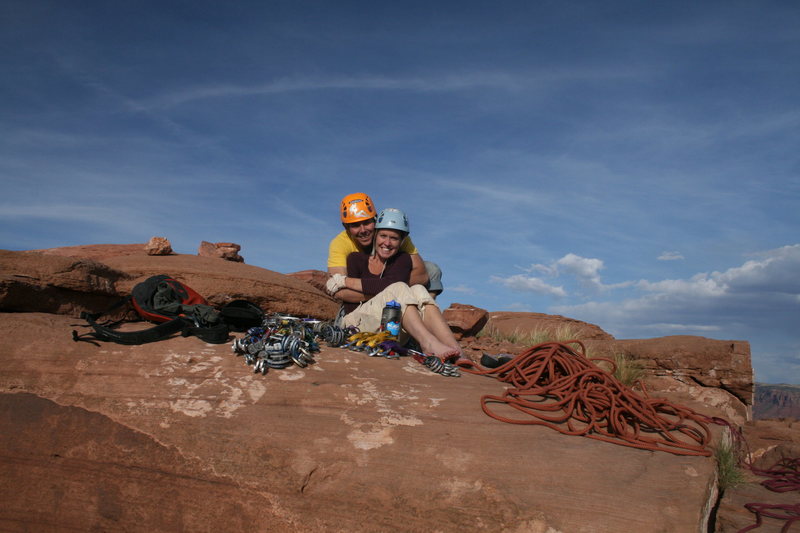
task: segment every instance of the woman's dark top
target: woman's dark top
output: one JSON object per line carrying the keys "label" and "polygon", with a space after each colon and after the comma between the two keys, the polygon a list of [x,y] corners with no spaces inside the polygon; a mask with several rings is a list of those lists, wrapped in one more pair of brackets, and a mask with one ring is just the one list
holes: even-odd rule
{"label": "woman's dark top", "polygon": [[[353,252],[347,256],[347,277],[361,278],[363,293],[370,298],[376,295],[390,285],[397,282],[409,283],[411,270],[411,259],[408,253],[400,252],[387,261],[382,275],[375,275],[369,271],[368,263],[370,255],[362,252]],[[344,302],[345,313],[349,313],[358,307],[358,303]]]}

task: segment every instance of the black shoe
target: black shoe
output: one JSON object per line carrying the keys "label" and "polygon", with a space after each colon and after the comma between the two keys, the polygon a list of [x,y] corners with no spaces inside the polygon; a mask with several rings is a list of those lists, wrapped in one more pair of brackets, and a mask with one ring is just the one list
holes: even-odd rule
{"label": "black shoe", "polygon": [[509,354],[505,354],[491,355],[484,352],[479,363],[483,366],[487,368],[496,368],[512,360],[514,356]]}

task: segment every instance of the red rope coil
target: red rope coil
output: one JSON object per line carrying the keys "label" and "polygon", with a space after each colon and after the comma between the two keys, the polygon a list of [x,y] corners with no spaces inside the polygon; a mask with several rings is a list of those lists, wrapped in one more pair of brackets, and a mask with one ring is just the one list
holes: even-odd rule
{"label": "red rope coil", "polygon": [[[704,422],[707,417],[663,399],[650,399],[645,391],[640,395],[592,362],[598,360],[604,360],[614,365],[611,360],[586,358],[584,345],[577,340],[566,343],[544,343],[533,347],[497,368],[487,369],[470,362],[460,365],[464,371],[480,375],[492,375],[510,386],[501,396],[485,395],[481,398],[482,408],[487,415],[504,422],[518,424],[543,425],[567,435],[575,435],[641,449],[693,456],[709,456],[710,431]],[[522,418],[512,418],[493,412],[491,404],[503,403],[528,416]],[[579,345],[579,353],[566,344]]]}

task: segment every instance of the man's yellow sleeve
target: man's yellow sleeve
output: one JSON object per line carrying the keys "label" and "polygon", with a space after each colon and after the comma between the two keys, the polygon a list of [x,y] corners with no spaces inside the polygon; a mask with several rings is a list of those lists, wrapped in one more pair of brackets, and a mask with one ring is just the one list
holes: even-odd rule
{"label": "man's yellow sleeve", "polygon": [[407,237],[401,246],[400,250],[407,253],[411,255],[415,254],[419,254],[419,252],[413,243],[410,237]]}
{"label": "man's yellow sleeve", "polygon": [[330,241],[328,259],[327,264],[328,268],[335,267],[347,267],[347,257],[349,254],[359,250],[348,236],[346,231],[342,231]]}

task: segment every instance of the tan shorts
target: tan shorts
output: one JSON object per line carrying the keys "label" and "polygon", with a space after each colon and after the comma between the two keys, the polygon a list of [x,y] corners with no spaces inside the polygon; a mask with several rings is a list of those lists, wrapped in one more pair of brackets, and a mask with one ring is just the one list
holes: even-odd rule
{"label": "tan shorts", "polygon": [[408,305],[416,305],[423,318],[426,305],[437,305],[424,286],[420,285],[409,286],[401,281],[389,286],[369,300],[360,304],[358,308],[343,317],[342,323],[343,327],[356,326],[363,332],[369,331],[374,332],[379,330],[382,311],[388,301],[394,300],[401,305],[401,311],[404,315]]}

